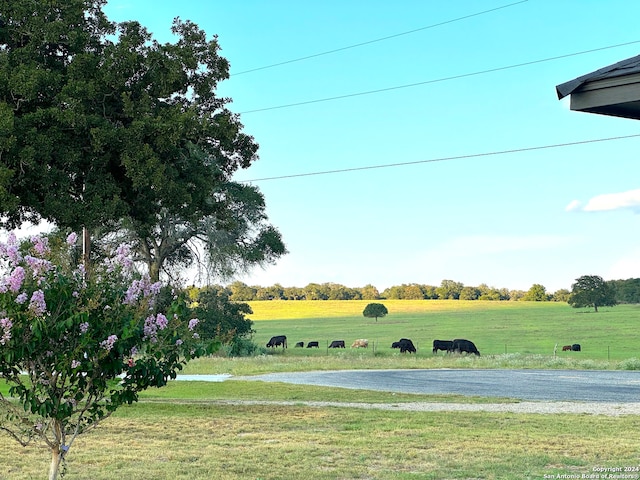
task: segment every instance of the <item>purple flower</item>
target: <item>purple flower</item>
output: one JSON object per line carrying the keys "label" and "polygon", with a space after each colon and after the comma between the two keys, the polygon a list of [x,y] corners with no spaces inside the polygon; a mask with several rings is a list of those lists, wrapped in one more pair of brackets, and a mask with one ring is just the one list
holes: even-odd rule
{"label": "purple flower", "polygon": [[0,328],[2,332],[2,336],[0,338],[0,345],[5,345],[11,338],[11,329],[13,325],[11,320],[6,317],[1,319],[0,320]]}
{"label": "purple flower", "polygon": [[49,261],[45,259],[41,258],[34,257],[30,255],[26,255],[24,259],[33,272],[34,278],[44,273],[45,273],[53,268],[53,264]]}
{"label": "purple flower", "polygon": [[115,335],[110,335],[107,339],[100,343],[101,347],[109,351],[113,348],[113,346],[118,339],[119,338]]}
{"label": "purple flower", "polygon": [[49,252],[48,239],[47,237],[42,237],[35,236],[31,237],[31,243],[33,243],[35,251],[40,255],[43,255]]}
{"label": "purple flower", "polygon": [[157,327],[161,330],[163,330],[167,327],[168,323],[166,316],[161,313],[158,313],[156,317],[156,323]]}
{"label": "purple flower", "polygon": [[74,369],[80,366],[81,364],[80,362],[74,359],[71,363],[71,368]]}
{"label": "purple flower", "polygon": [[3,249],[3,253],[6,254],[12,264],[18,264],[22,258],[19,249],[19,244],[16,236],[14,232],[11,232],[8,237],[7,244]]}
{"label": "purple flower", "polygon": [[81,323],[79,327],[80,327],[80,332],[83,334],[87,332],[89,328],[89,324],[88,322],[85,322]]}
{"label": "purple flower", "polygon": [[23,304],[26,301],[28,297],[27,293],[23,292],[16,297],[15,302],[19,304]]}
{"label": "purple flower", "polygon": [[175,343],[176,346],[179,346],[183,344],[183,341],[181,339],[177,339]]}
{"label": "purple flower", "polygon": [[188,327],[190,331],[193,331],[196,326],[198,325],[199,321],[199,319],[195,318],[189,321]]}
{"label": "purple flower", "polygon": [[157,342],[157,325],[155,321],[155,317],[152,315],[145,319],[143,340],[149,340],[153,343]]}
{"label": "purple flower", "polygon": [[15,293],[20,289],[24,280],[25,276],[25,271],[23,267],[19,266],[12,271],[10,275],[6,280],[8,286],[11,291]]}
{"label": "purple flower", "polygon": [[46,305],[44,292],[41,290],[37,290],[33,292],[31,299],[29,307],[36,316],[43,315],[46,311],[47,305]]}
{"label": "purple flower", "polygon": [[72,246],[74,246],[77,240],[78,235],[74,232],[71,232],[73,233],[69,234],[66,240],[67,245]]}

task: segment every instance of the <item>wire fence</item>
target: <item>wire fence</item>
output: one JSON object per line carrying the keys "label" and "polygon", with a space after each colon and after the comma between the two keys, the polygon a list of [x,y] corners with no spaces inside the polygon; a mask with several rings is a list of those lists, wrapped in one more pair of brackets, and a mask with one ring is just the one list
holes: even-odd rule
{"label": "wire fence", "polygon": [[[632,358],[640,358],[640,345],[636,348],[618,346],[614,344],[609,345],[586,343],[579,343],[580,350],[571,349],[575,344],[558,343],[540,348],[534,348],[530,345],[510,343],[493,343],[489,345],[475,343],[482,356],[495,355],[540,355],[559,358],[584,358],[604,360],[620,360]],[[392,348],[392,342],[375,340],[368,340],[367,347],[354,345],[354,340],[327,339],[312,342],[310,347],[309,343],[299,342],[288,347],[300,348],[307,352],[312,352],[320,351],[327,355],[345,350],[353,351],[357,349],[362,355],[369,354],[373,355],[386,352],[391,353],[400,351]],[[442,355],[452,355],[439,349],[434,355],[432,342],[412,341],[418,355],[423,356]]]}

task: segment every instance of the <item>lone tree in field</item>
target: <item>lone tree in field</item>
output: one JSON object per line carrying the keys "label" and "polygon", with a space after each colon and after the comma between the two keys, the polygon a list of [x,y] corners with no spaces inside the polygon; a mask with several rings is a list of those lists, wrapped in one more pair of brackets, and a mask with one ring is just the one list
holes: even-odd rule
{"label": "lone tree in field", "polygon": [[377,323],[377,318],[387,316],[388,312],[387,308],[382,304],[378,303],[369,303],[365,308],[363,312],[363,316],[370,318],[375,318]]}
{"label": "lone tree in field", "polygon": [[594,275],[586,275],[578,278],[572,286],[572,290],[568,300],[568,302],[572,307],[577,308],[588,307],[593,306],[596,313],[599,306],[614,306],[617,302],[615,298],[615,290],[613,286],[603,280],[600,276]]}

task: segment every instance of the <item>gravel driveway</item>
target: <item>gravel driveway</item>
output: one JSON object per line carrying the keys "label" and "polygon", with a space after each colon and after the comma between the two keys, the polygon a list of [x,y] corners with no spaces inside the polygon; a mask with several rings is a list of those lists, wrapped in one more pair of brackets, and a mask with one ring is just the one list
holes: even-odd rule
{"label": "gravel driveway", "polygon": [[276,382],[420,394],[458,394],[474,396],[515,398],[522,401],[515,403],[467,404],[418,402],[387,404],[314,402],[244,402],[240,403],[324,406],[336,406],[406,411],[486,411],[524,413],[564,413],[610,415],[640,415],[640,372],[630,371],[521,370],[358,370],[274,373],[238,378],[244,380]]}

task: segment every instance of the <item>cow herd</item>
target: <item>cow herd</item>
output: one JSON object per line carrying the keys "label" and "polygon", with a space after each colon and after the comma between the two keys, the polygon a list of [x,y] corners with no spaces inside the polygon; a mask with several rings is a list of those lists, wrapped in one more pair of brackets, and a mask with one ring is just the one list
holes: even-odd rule
{"label": "cow herd", "polygon": [[[439,349],[448,353],[460,353],[474,354],[480,357],[480,353],[472,341],[464,339],[456,339],[452,340],[433,340],[433,354],[437,354]],[[417,350],[411,339],[406,338],[402,338],[398,341],[392,343],[391,348],[398,349],[402,353],[416,353]],[[272,336],[266,346],[268,348],[274,348],[278,347],[287,348],[287,337],[284,335]],[[367,339],[357,339],[351,344],[351,348],[368,348],[369,342]],[[328,346],[328,348],[346,348],[345,340],[333,340]],[[307,343],[306,348],[319,348],[319,341],[311,341]],[[304,342],[300,341],[295,344],[295,347],[304,348]]]}

